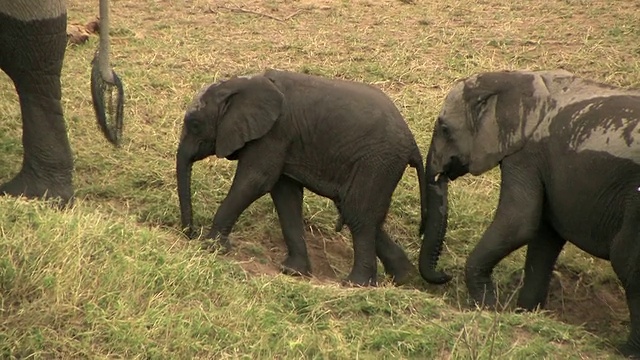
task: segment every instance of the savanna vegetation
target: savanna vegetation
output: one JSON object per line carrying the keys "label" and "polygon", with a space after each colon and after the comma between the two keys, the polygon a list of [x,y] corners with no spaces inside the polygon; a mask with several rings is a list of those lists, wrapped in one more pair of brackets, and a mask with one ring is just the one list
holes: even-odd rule
{"label": "savanna vegetation", "polygon": [[[614,347],[627,337],[628,315],[622,290],[608,263],[591,257],[568,244],[557,263],[547,312],[516,314],[510,310],[521,279],[525,252],[520,250],[501,263],[495,273],[505,311],[477,311],[469,306],[462,274],[465,258],[490,221],[498,198],[499,172],[459,179],[450,186],[450,228],[440,265],[455,278],[445,286],[428,286],[418,275],[406,286],[394,287],[387,282],[373,289],[342,288],[338,282],[350,271],[352,252],[348,229],[335,233],[336,210],[330,201],[307,192],[304,209],[315,279],[291,278],[278,273],[285,252],[277,217],[269,197],[262,198],[244,213],[233,233],[235,251],[227,256],[203,251],[198,241],[189,241],[180,234],[175,175],[175,152],[185,107],[203,84],[271,67],[376,84],[392,98],[405,117],[425,155],[436,113],[454,80],[486,70],[563,68],[589,78],[622,86],[640,87],[640,4],[626,0],[484,0],[480,1],[390,0],[273,0],[256,2],[116,0],[111,3],[112,63],[126,86],[125,137],[121,148],[115,150],[103,139],[95,123],[89,86],[90,62],[98,39],[94,35],[81,45],[68,45],[63,73],[63,102],[75,159],[76,204],[63,212],[42,202],[0,197],[0,358],[108,358],[387,359],[394,358],[437,359],[616,359]],[[230,185],[236,163],[211,157],[193,167],[195,223],[207,227]],[[416,173],[409,168],[396,190],[386,227],[417,264],[419,207]],[[0,74],[0,179],[10,179],[21,163],[21,121],[17,97],[7,76]],[[97,1],[68,0],[70,23],[84,24],[97,16]]]}

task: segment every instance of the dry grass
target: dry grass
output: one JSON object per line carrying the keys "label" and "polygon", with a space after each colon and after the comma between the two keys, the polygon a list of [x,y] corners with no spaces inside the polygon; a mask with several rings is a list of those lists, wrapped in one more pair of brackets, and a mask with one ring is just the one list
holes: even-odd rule
{"label": "dry grass", "polygon": [[[86,44],[68,47],[63,77],[64,107],[76,160],[75,181],[80,202],[72,211],[56,212],[36,202],[0,198],[0,353],[2,357],[65,358],[160,358],[183,357],[216,358],[576,358],[606,358],[627,334],[628,316],[622,294],[609,265],[568,246],[560,258],[549,313],[520,315],[469,311],[461,272],[465,258],[493,216],[499,188],[499,172],[457,180],[450,188],[451,220],[442,265],[456,277],[450,286],[427,287],[419,278],[402,289],[347,290],[334,283],[349,270],[351,251],[348,231],[334,234],[335,211],[331,202],[309,193],[304,200],[317,279],[310,281],[277,276],[277,265],[284,253],[275,211],[268,198],[261,199],[243,214],[233,234],[238,251],[226,257],[203,253],[176,233],[179,219],[174,173],[174,157],[184,108],[202,84],[271,67],[374,83],[389,94],[405,116],[421,148],[426,151],[434,119],[444,95],[455,80],[483,70],[562,68],[615,85],[640,87],[640,5],[633,1],[535,0],[450,1],[416,0],[411,4],[400,1],[271,0],[259,2],[118,0],[112,3],[112,63],[126,85],[126,135],[122,149],[114,151],[96,129],[89,90],[89,63],[98,40],[92,35]],[[211,158],[197,164],[193,175],[195,223],[207,226],[229,186],[236,164]],[[406,172],[395,194],[387,227],[415,260],[419,247],[417,182],[413,170]],[[10,81],[0,75],[0,115],[4,130],[0,134],[0,179],[7,179],[19,169],[21,159],[19,106]],[[523,254],[520,250],[500,264],[494,273],[506,303],[520,282]],[[82,24],[96,17],[98,4],[69,0],[69,21]]]}

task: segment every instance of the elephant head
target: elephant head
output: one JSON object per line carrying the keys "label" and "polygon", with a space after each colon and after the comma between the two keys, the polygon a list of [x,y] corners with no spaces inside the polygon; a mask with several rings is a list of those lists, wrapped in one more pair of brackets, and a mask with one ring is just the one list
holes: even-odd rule
{"label": "elephant head", "polygon": [[429,283],[446,283],[451,277],[435,271],[447,226],[447,192],[448,182],[466,174],[479,175],[497,166],[502,159],[520,150],[533,135],[554,102],[545,83],[548,79],[543,72],[527,72],[503,71],[477,74],[466,79],[456,82],[446,97],[442,108],[435,125],[430,146],[428,152],[425,170],[428,184],[426,226],[419,260],[421,276]]}
{"label": "elephant head", "polygon": [[180,205],[182,228],[192,234],[191,179],[192,166],[195,161],[214,155],[220,158],[237,159],[239,151],[250,141],[260,138],[269,132],[282,113],[284,96],[271,80],[261,75],[239,77],[206,86],[198,93],[185,113],[181,137],[177,152],[176,167],[179,199]]}

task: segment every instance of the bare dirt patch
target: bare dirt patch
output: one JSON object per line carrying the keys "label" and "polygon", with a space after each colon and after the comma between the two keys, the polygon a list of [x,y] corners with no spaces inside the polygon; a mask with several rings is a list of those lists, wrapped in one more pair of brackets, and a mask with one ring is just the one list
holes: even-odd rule
{"label": "bare dirt patch", "polygon": [[[549,293],[544,311],[551,317],[565,323],[582,327],[593,334],[610,339],[612,334],[619,337],[627,337],[629,322],[629,314],[624,291],[616,279],[597,280],[590,275],[582,273],[558,263],[551,279]],[[522,284],[522,272],[513,273],[511,281],[507,284],[497,284],[500,300],[508,311],[513,310]],[[464,291],[460,296],[468,296]]]}
{"label": "bare dirt patch", "polygon": [[592,333],[605,337],[610,333],[624,334],[628,331],[629,313],[623,289],[617,281],[611,280],[599,283],[592,283],[579,274],[569,269],[559,268],[552,278],[547,307],[558,320],[575,325],[580,325]]}
{"label": "bare dirt patch", "polygon": [[[307,248],[312,267],[312,279],[322,282],[338,282],[347,275],[350,270],[353,259],[353,252],[348,232],[334,234],[330,236],[308,226],[306,234]],[[283,237],[276,235],[272,235],[259,240],[239,240],[235,242],[236,249],[230,256],[248,273],[256,275],[275,275],[281,273],[281,262],[285,259],[287,252]]]}
{"label": "bare dirt patch", "polygon": [[89,38],[93,34],[99,33],[99,18],[96,17],[95,19],[88,22],[84,24],[76,23],[69,23],[67,26],[67,39],[69,43],[77,45],[85,43]]}

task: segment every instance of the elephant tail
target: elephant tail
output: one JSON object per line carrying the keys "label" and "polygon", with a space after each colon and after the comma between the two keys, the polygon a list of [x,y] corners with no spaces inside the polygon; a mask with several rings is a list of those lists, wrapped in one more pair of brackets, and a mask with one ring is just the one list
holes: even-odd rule
{"label": "elephant tail", "polygon": [[424,233],[426,224],[426,197],[427,183],[426,183],[424,167],[421,154],[417,146],[415,146],[413,151],[409,160],[409,165],[416,169],[418,179],[420,198],[420,203],[421,217],[419,229],[419,237]]}

